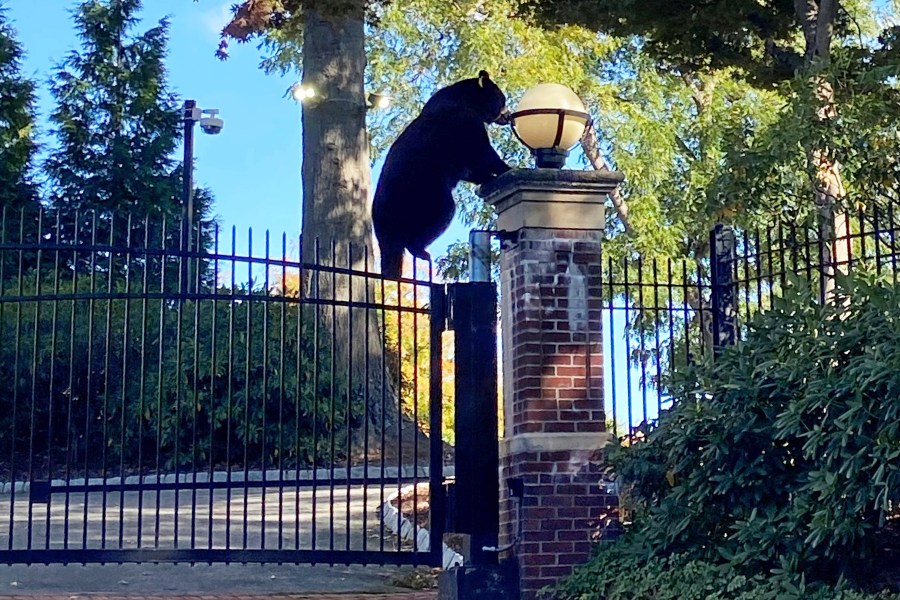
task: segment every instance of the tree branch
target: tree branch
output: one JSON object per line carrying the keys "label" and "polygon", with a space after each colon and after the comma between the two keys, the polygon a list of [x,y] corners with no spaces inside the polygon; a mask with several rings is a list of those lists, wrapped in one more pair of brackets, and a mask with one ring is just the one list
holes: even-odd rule
{"label": "tree branch", "polygon": [[820,0],[816,26],[815,47],[815,56],[827,62],[830,57],[830,46],[832,41],[834,20],[838,6],[838,0]]}
{"label": "tree branch", "polygon": [[690,76],[686,73],[681,73],[680,77],[685,84],[691,91],[691,97],[699,114],[702,113],[705,107],[705,103],[700,94],[700,90],[699,90]]}
{"label": "tree branch", "polygon": [[[599,143],[596,130],[591,123],[586,128],[581,140],[581,145],[585,155],[595,170],[608,170],[608,165],[599,150]],[[609,196],[627,235],[631,235],[634,233],[629,218],[629,208],[627,203],[621,196],[618,189],[615,189]]]}
{"label": "tree branch", "polygon": [[804,55],[807,66],[811,63],[815,55],[816,47],[817,28],[819,12],[819,7],[814,0],[794,0],[795,13],[797,18],[800,23],[805,42],[805,51]]}
{"label": "tree branch", "polygon": [[694,150],[690,148],[684,140],[679,135],[675,135],[674,137],[677,144],[683,151],[695,161],[699,161],[701,159]]}

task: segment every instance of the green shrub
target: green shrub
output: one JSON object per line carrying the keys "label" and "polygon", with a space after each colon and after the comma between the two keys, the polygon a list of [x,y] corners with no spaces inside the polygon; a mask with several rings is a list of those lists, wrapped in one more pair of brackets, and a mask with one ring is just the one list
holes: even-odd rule
{"label": "green shrub", "polygon": [[647,559],[615,549],[607,549],[588,565],[580,569],[557,590],[561,596],[569,600],[883,600],[900,600],[900,595],[885,592],[870,594],[840,587],[831,587],[819,584],[807,584],[801,579],[768,576],[761,574],[747,575],[728,563],[715,563],[711,561],[690,560],[683,555],[674,555]]}
{"label": "green shrub", "polygon": [[[635,519],[622,541],[607,550],[568,583],[571,598],[790,598],[770,586],[798,586],[802,582],[878,587],[891,582],[896,556],[883,549],[897,529],[891,519],[900,499],[900,291],[869,274],[839,280],[834,301],[821,306],[807,291],[811,287],[796,281],[770,310],[753,318],[743,341],[716,358],[676,372],[667,384],[677,402],[654,426],[643,429],[644,440],[613,452],[610,459],[633,505]],[[616,587],[615,569],[636,586],[659,586],[659,592],[633,595]],[[728,589],[740,583],[741,594],[709,595],[708,587]],[[822,598],[859,598],[848,593],[824,590]],[[677,579],[687,582],[671,593]]]}
{"label": "green shrub", "polygon": [[315,306],[273,300],[261,290],[219,288],[220,299],[188,300],[181,304],[167,297],[123,298],[124,287],[105,294],[91,290],[89,278],[44,284],[45,300],[21,299],[38,290],[32,273],[20,291],[15,281],[0,290],[0,390],[0,481],[20,476],[32,463],[54,472],[36,474],[59,476],[69,467],[93,472],[136,472],[159,466],[163,469],[190,468],[204,472],[214,468],[299,468],[345,462],[351,438],[363,418],[363,397],[355,391],[350,398],[333,375],[331,335],[314,335]]}

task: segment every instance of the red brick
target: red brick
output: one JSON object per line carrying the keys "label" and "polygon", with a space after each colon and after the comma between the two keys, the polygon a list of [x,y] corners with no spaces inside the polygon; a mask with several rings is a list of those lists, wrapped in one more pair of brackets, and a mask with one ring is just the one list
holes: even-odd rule
{"label": "red brick", "polygon": [[605,431],[604,423],[601,421],[583,421],[576,423],[576,431],[580,433],[599,432]]}
{"label": "red brick", "polygon": [[562,518],[585,519],[589,518],[591,512],[590,507],[579,506],[577,507],[560,507],[556,509],[557,515]]}
{"label": "red brick", "polygon": [[575,423],[569,422],[568,423],[564,422],[551,422],[544,424],[543,431],[550,433],[575,432],[576,428]]}
{"label": "red brick", "polygon": [[567,495],[572,495],[581,496],[589,494],[591,493],[590,485],[586,484],[564,484],[556,486],[556,494]]}
{"label": "red brick", "polygon": [[522,526],[522,531],[527,533],[534,532],[538,532],[543,530],[543,521],[540,519],[523,519]]}
{"label": "red brick", "polygon": [[594,507],[603,506],[603,497],[596,493],[596,491],[593,491],[588,494],[583,496],[576,496],[573,503],[577,506],[585,506]]}
{"label": "red brick", "polygon": [[573,546],[572,542],[564,542],[557,541],[555,542],[547,542],[541,544],[541,552],[545,554],[554,554],[573,553]]}
{"label": "red brick", "polygon": [[545,506],[555,506],[559,507],[566,506],[573,506],[573,498],[568,496],[546,496],[540,498],[540,505]]}
{"label": "red brick", "polygon": [[[512,326],[513,378],[507,430],[515,434],[538,432],[602,432],[604,425],[602,339],[599,326],[587,331],[570,331],[569,266],[574,260],[587,274],[587,318],[599,323],[608,304],[601,296],[601,232],[588,231],[523,229],[517,246],[502,253],[503,291],[511,296],[505,306],[512,306],[514,313],[504,317]],[[503,505],[506,534],[515,530],[521,517],[525,529],[516,550],[523,563],[522,598],[532,600],[541,588],[552,584],[570,571],[570,563],[577,557],[581,563],[591,548],[592,516],[610,501],[598,490],[599,464],[580,464],[577,472],[570,473],[572,452],[555,452],[508,457],[503,460],[503,477],[524,477],[528,494],[518,509],[508,500]],[[531,295],[527,302],[523,297],[526,293]]]}
{"label": "red brick", "polygon": [[556,532],[551,529],[543,529],[545,530],[528,532],[526,537],[529,541],[542,542],[548,542],[555,541]]}
{"label": "red brick", "polygon": [[535,553],[521,556],[521,561],[523,565],[528,566],[533,565],[544,566],[557,564],[556,554],[546,553]]}
{"label": "red brick", "polygon": [[566,388],[564,389],[560,389],[557,393],[559,398],[564,399],[583,399],[587,397],[587,390],[581,389]]}
{"label": "red brick", "polygon": [[572,573],[573,565],[559,565],[557,566],[546,566],[541,568],[541,577],[548,577],[556,579],[564,577]]}
{"label": "red brick", "polygon": [[573,548],[574,552],[580,555],[585,556],[589,555],[593,547],[593,543],[589,541],[583,541],[579,542],[573,542]]}
{"label": "red brick", "polygon": [[578,542],[591,539],[590,538],[591,531],[585,529],[577,530],[557,531],[557,539]]}
{"label": "red brick", "polygon": [[549,387],[564,388],[564,389],[571,388],[573,379],[568,377],[544,377],[542,383],[545,387]]}

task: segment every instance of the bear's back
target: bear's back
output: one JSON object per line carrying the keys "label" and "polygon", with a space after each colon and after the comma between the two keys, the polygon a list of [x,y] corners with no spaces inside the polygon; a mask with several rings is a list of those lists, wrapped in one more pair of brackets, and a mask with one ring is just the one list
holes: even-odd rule
{"label": "bear's back", "polygon": [[411,177],[453,187],[465,176],[474,138],[486,135],[485,125],[468,111],[460,111],[456,113],[421,115],[411,122],[392,145],[386,157],[379,186],[385,178],[389,180],[394,176],[405,178]]}

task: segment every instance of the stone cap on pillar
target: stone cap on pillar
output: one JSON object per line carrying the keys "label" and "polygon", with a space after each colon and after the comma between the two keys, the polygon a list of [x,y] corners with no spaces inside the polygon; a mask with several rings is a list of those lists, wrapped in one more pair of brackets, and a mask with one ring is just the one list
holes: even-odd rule
{"label": "stone cap on pillar", "polygon": [[548,228],[582,230],[603,230],[605,226],[605,203],[607,195],[614,191],[624,179],[623,173],[606,170],[512,169],[479,188],[479,195],[498,211],[498,230],[512,232],[524,228]]}

